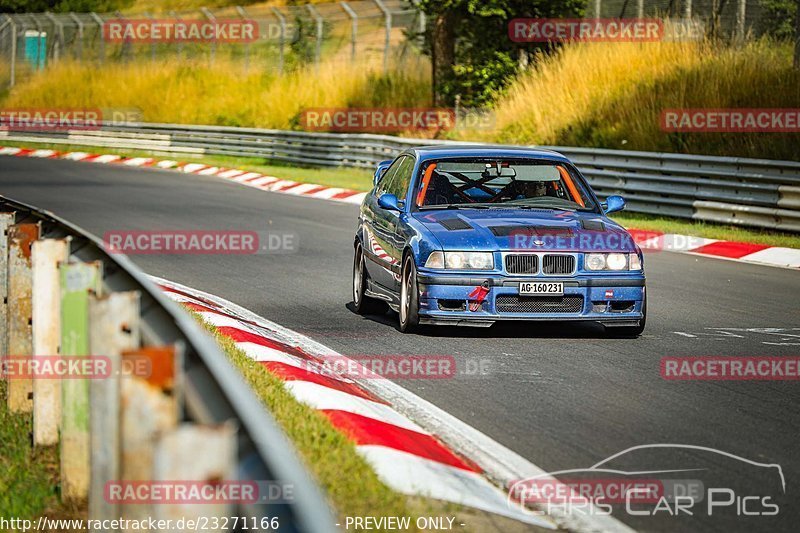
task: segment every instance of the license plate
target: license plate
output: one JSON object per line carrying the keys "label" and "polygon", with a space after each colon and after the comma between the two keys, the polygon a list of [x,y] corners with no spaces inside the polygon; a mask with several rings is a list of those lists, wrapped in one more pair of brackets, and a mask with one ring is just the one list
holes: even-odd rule
{"label": "license plate", "polygon": [[521,282],[519,286],[519,295],[547,295],[562,296],[564,291],[562,282]]}

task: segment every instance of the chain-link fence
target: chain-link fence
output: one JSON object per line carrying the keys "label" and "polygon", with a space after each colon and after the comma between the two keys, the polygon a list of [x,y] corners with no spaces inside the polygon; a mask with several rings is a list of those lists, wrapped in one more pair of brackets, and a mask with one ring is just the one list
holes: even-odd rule
{"label": "chain-link fence", "polygon": [[[407,35],[420,35],[426,24],[425,17],[410,0],[352,0],[338,2],[276,7],[260,5],[249,7],[233,7],[153,14],[141,13],[137,15],[84,13],[52,14],[0,14],[0,87],[9,87],[37,71],[65,59],[98,62],[175,59],[182,60],[199,60],[235,59],[241,61],[245,69],[253,68],[272,73],[282,73],[302,65],[333,61],[375,60],[384,64],[404,59],[413,49]],[[763,6],[764,0],[587,0],[586,18],[630,18],[655,17],[668,19],[679,24],[690,22],[694,36],[715,35],[737,39],[766,33],[771,18]],[[254,39],[248,42],[184,41],[124,39],[116,41],[108,38],[108,22],[161,21],[165,20],[186,22],[251,21],[256,29]]]}
{"label": "chain-link fence", "polygon": [[692,20],[695,24],[699,24],[705,35],[712,34],[723,37],[744,38],[749,35],[760,35],[767,31],[768,25],[765,19],[768,14],[764,7],[764,0],[589,0],[587,7],[587,15],[599,18],[639,18],[652,17],[670,19],[674,21]]}
{"label": "chain-link fence", "polygon": [[[48,13],[0,14],[0,85],[12,86],[37,71],[66,59],[99,63],[144,60],[160,61],[167,58],[183,60],[209,60],[235,59],[242,62],[244,68],[281,73],[301,65],[330,61],[374,60],[387,65],[409,53],[408,31],[424,28],[424,16],[405,0],[353,0],[339,2],[277,7],[264,6],[234,7],[153,14],[91,13],[52,14]],[[255,34],[252,40],[176,39],[110,38],[110,24],[136,25],[148,21],[154,24],[182,24],[247,22],[255,27]]]}

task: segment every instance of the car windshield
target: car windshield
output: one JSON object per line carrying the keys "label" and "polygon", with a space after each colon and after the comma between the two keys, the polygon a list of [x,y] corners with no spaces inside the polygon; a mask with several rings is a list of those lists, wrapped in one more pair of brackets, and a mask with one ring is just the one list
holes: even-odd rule
{"label": "car windshield", "polygon": [[543,160],[507,160],[471,159],[467,160],[442,160],[427,162],[420,170],[421,174],[416,191],[416,206],[421,209],[472,207],[477,208],[508,207],[596,211],[596,206],[580,178],[568,165]]}

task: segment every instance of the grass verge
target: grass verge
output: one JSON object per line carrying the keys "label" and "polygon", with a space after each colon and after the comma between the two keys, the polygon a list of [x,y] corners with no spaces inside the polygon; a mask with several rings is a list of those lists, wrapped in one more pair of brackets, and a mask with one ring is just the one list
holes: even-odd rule
{"label": "grass verge", "polygon": [[32,447],[32,418],[30,414],[12,414],[6,408],[7,384],[4,380],[0,380],[0,444],[0,512],[0,517],[11,518],[34,519],[43,515],[53,518],[69,519],[85,517],[86,505],[70,505],[61,503],[58,496],[59,482],[59,463],[57,447]]}
{"label": "grass verge", "polygon": [[[800,235],[790,233],[687,220],[629,212],[614,214],[612,218],[626,227],[631,228],[689,235],[714,239],[736,241],[792,248],[800,248]],[[360,191],[369,191],[372,186],[372,171],[367,169],[345,168],[316,168],[292,166],[267,162],[253,158],[239,158],[216,156],[204,156],[198,160],[210,165],[243,169],[294,181],[344,188]],[[105,148],[59,145],[54,144],[16,143],[0,139],[2,146],[34,147],[64,151],[73,151],[90,150],[102,153],[110,150]],[[113,151],[127,157],[140,157],[152,155],[142,151]]]}

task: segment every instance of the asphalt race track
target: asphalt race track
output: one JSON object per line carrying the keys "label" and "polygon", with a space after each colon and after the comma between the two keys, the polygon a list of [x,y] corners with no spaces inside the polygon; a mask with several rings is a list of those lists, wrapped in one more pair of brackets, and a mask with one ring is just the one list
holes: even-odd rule
{"label": "asphalt race track", "polygon": [[[710,447],[754,461],[781,465],[786,481],[786,494],[771,492],[782,505],[777,517],[738,517],[736,504],[716,511],[710,518],[704,509],[692,517],[614,515],[639,530],[678,531],[796,531],[800,469],[800,387],[799,382],[680,382],[663,380],[660,373],[661,357],[717,355],[783,356],[800,354],[800,272],[667,252],[650,252],[646,258],[649,318],[646,333],[638,339],[606,339],[600,326],[513,324],[484,329],[449,328],[429,330],[417,335],[402,335],[396,328],[396,315],[365,318],[350,311],[352,246],[357,206],[259,191],[216,178],[105,165],[0,156],[0,194],[47,209],[97,235],[110,230],[217,229],[292,232],[299,236],[299,253],[284,255],[140,255],[131,257],[145,272],[221,296],[348,355],[395,354],[454,355],[461,373],[484,361],[485,375],[459,374],[455,379],[406,381],[401,384],[548,471],[588,467],[628,447],[652,443],[676,443]],[[765,469],[720,455],[685,454],[669,455],[670,467],[702,466],[718,486],[736,487],[736,497],[765,493],[752,485]],[[665,454],[639,454],[624,466],[631,470],[653,470],[664,467]],[[766,332],[756,328],[782,328]]]}

